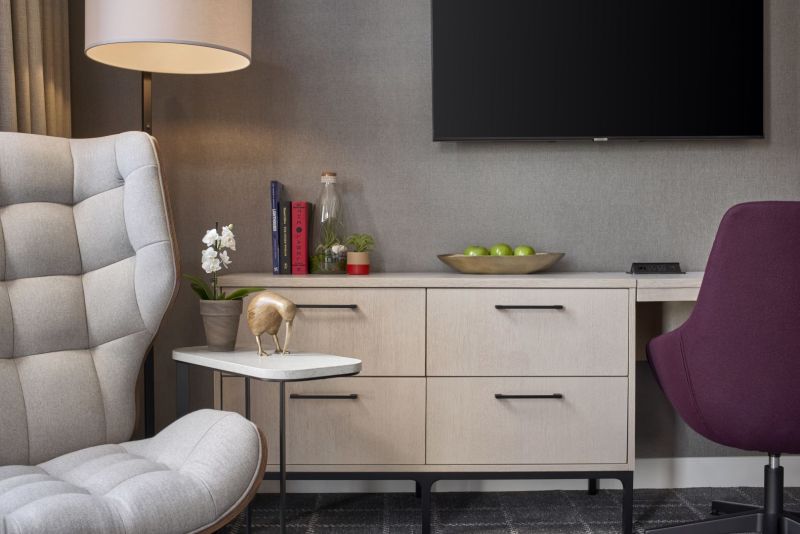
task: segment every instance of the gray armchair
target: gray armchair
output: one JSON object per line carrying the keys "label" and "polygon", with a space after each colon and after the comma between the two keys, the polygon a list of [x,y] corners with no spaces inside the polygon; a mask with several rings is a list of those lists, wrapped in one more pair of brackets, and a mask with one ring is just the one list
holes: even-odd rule
{"label": "gray armchair", "polygon": [[263,476],[267,453],[263,436],[253,424],[237,414],[203,409],[180,419],[149,440],[119,443],[131,437],[135,416],[135,383],[145,354],[177,289],[176,250],[154,140],[144,133],[133,132],[96,139],[75,140],[0,132],[0,534],[98,532],[211,532],[232,519],[253,496]]}

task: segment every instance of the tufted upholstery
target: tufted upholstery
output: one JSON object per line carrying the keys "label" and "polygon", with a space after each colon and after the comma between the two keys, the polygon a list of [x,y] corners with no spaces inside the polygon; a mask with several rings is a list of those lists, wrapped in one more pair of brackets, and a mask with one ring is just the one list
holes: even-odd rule
{"label": "tufted upholstery", "polygon": [[266,462],[266,447],[259,429],[238,414],[207,410],[195,412],[172,424],[152,439],[113,445],[130,437],[135,419],[134,386],[144,356],[177,287],[174,241],[153,138],[143,133],[133,132],[97,139],[75,140],[0,132],[0,534],[67,533],[187,532],[214,529],[230,519],[258,487]]}
{"label": "tufted upholstery", "polygon": [[129,439],[134,423],[134,386],[144,356],[176,289],[175,255],[153,139],[146,134],[132,132],[96,139],[75,140],[13,133],[0,133],[0,407],[0,464],[35,464],[84,447]]}
{"label": "tufted upholstery", "polygon": [[188,532],[204,530],[246,499],[245,490],[258,482],[262,473],[253,467],[261,464],[262,446],[258,429],[238,414],[211,410],[200,410],[180,419],[151,439],[114,445],[102,445],[74,452],[35,466],[0,466],[0,534],[73,533],[123,533]]}

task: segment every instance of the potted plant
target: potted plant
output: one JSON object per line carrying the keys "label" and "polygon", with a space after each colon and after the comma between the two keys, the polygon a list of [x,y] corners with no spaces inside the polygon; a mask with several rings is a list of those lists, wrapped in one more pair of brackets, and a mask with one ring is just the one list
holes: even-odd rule
{"label": "potted plant", "polygon": [[347,273],[350,275],[367,275],[370,271],[370,261],[369,252],[374,248],[375,242],[373,237],[369,234],[354,234],[347,237],[345,242],[351,250],[347,252]]}
{"label": "potted plant", "polygon": [[232,262],[227,252],[236,250],[235,236],[232,231],[233,225],[223,226],[220,234],[217,224],[214,228],[208,230],[202,240],[206,247],[202,252],[202,269],[211,276],[210,284],[200,277],[188,275],[183,275],[190,283],[191,287],[200,298],[200,311],[203,321],[208,349],[214,351],[229,351],[234,349],[239,320],[243,306],[242,299],[253,292],[260,291],[264,288],[240,288],[226,295],[218,285],[217,273],[223,268],[227,269]]}

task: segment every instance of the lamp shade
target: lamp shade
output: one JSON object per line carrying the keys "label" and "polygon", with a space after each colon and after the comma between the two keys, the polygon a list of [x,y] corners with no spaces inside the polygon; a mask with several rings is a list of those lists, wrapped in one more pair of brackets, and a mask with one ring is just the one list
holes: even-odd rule
{"label": "lamp shade", "polygon": [[117,67],[148,72],[188,74],[206,74],[232,71],[246,68],[251,62],[252,0],[85,0],[85,54],[93,60]]}

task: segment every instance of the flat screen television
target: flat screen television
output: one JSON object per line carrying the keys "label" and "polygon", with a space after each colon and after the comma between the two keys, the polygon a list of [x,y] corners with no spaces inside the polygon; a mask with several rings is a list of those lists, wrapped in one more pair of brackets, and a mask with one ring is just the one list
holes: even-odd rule
{"label": "flat screen television", "polygon": [[432,0],[433,134],[436,141],[511,139],[551,140],[578,139],[763,138],[763,72],[764,0]]}

